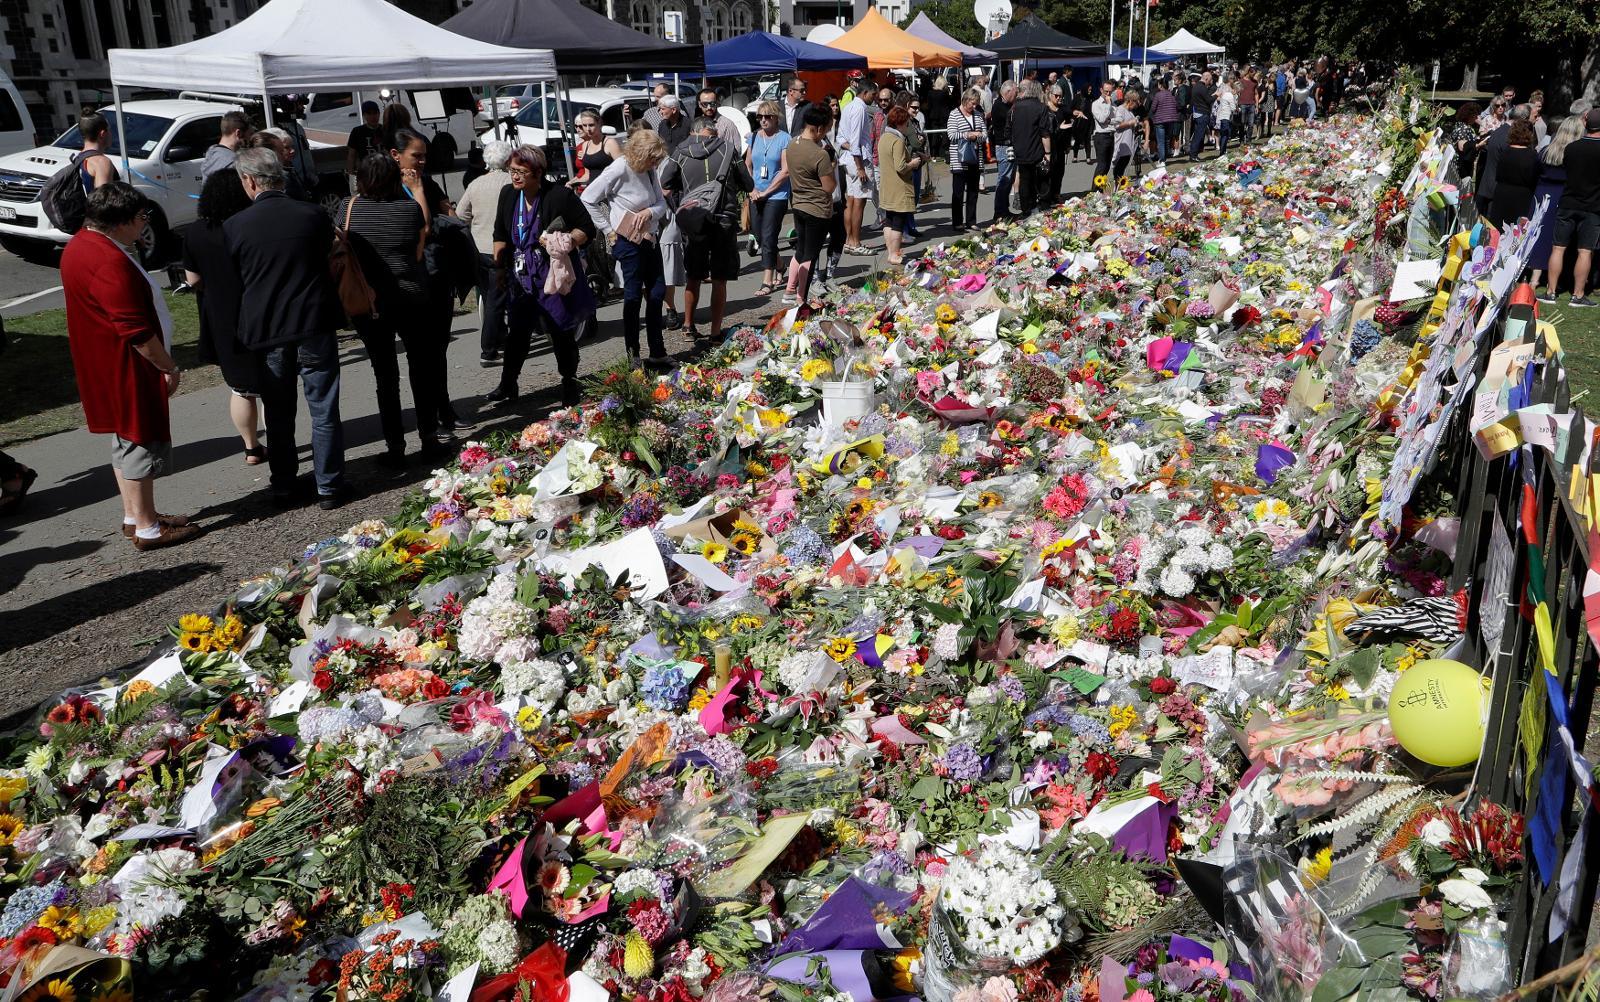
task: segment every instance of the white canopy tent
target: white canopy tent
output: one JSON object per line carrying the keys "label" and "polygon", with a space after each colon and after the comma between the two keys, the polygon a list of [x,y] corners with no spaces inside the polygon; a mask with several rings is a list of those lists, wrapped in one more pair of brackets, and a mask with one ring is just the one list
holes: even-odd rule
{"label": "white canopy tent", "polygon": [[[517,49],[486,43],[434,26],[382,0],[270,0],[254,14],[219,33],[187,43],[160,49],[113,49],[109,51],[110,73],[120,120],[121,87],[128,86],[180,90],[196,89],[244,95],[373,90],[397,86],[459,86],[504,80],[551,82],[557,80],[553,53],[548,49]],[[265,101],[265,116],[271,125],[271,101]]]}
{"label": "white canopy tent", "polygon": [[1185,29],[1181,29],[1167,39],[1153,44],[1149,48],[1173,56],[1208,55],[1223,54],[1225,49],[1201,39]]}

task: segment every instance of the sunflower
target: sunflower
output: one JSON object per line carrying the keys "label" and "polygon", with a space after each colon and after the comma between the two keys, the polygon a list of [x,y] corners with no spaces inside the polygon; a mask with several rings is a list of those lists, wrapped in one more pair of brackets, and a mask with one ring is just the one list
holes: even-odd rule
{"label": "sunflower", "polygon": [[103,989],[92,996],[90,1002],[133,1002],[133,996],[130,990],[124,985],[119,985],[114,987]]}
{"label": "sunflower", "polygon": [[959,315],[955,308],[951,304],[946,303],[938,305],[935,312],[937,322],[944,324],[952,324],[958,319]]}
{"label": "sunflower", "polygon": [[987,490],[980,493],[977,499],[977,507],[984,510],[997,508],[1004,504],[1004,498],[999,492],[991,490]]}
{"label": "sunflower", "polygon": [[208,616],[200,614],[186,614],[179,619],[179,632],[190,633],[209,633],[214,627],[213,620]]}
{"label": "sunflower", "polygon": [[75,908],[52,905],[45,910],[36,921],[39,926],[52,932],[61,940],[73,939],[82,932],[83,922],[80,914]]}
{"label": "sunflower", "polygon": [[26,777],[15,775],[0,776],[0,806],[4,806],[25,792],[27,788]]}
{"label": "sunflower", "polygon": [[824,646],[824,653],[837,663],[843,663],[854,655],[856,648],[856,642],[848,637],[838,636],[828,640]]}
{"label": "sunflower", "polygon": [[729,545],[732,549],[743,555],[748,556],[755,552],[759,544],[758,538],[750,532],[737,532],[731,537]]}
{"label": "sunflower", "polygon": [[0,847],[9,846],[23,826],[22,820],[11,814],[0,814]]}
{"label": "sunflower", "polygon": [[723,544],[714,542],[706,542],[702,548],[701,555],[707,560],[713,563],[722,563],[727,559],[728,547]]}
{"label": "sunflower", "polygon": [[183,632],[178,639],[178,645],[185,650],[198,653],[205,653],[210,648],[210,634],[198,632]]}
{"label": "sunflower", "polygon": [[76,992],[70,982],[64,979],[53,979],[35,986],[22,996],[23,1002],[44,1002],[48,1000],[55,1002],[76,1002],[77,997]]}

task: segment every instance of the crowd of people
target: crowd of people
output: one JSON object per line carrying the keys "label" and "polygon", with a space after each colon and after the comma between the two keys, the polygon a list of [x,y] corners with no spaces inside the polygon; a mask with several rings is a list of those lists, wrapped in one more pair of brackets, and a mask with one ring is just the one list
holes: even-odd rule
{"label": "crowd of people", "polygon": [[[295,443],[297,396],[304,394],[309,414],[316,501],[331,509],[347,497],[337,331],[353,326],[373,371],[386,466],[401,470],[411,461],[396,342],[406,353],[416,455],[429,462],[445,456],[464,423],[452,402],[446,359],[453,305],[475,287],[482,319],[478,348],[482,365],[500,370],[488,404],[513,402],[535,338],[552,348],[563,403],[579,400],[579,346],[607,286],[621,289],[624,351],[638,365],[669,368],[665,331],[717,338],[724,327],[728,283],[741,275],[745,239],[762,278],[755,295],[795,305],[825,292],[844,255],[871,255],[865,232],[876,222],[889,266],[901,265],[933,186],[932,162],[940,158],[951,176],[950,224],[958,232],[1027,215],[1061,201],[1067,162],[1093,162],[1095,186],[1114,186],[1145,167],[1253,141],[1362,97],[1368,84],[1361,66],[1334,68],[1322,59],[1313,65],[1235,66],[1087,83],[1066,72],[1036,72],[992,86],[982,73],[915,78],[850,72],[843,94],[814,97],[802,77],[785,79],[776,98],[756,104],[747,140],[724,113],[716,89],[700,90],[692,110],[661,83],[648,110],[622,135],[608,134],[592,110],[576,115],[573,176],[558,183],[542,149],[489,140],[456,203],[428,173],[430,147],[401,105],[364,104],[345,157],[354,190],[331,211],[311,200],[318,179],[292,106],[265,130],[241,112],[229,113],[205,159],[198,221],[184,233],[184,279],[199,297],[203,358],[221,367],[246,464],[267,464],[272,501],[285,506],[303,503]],[[62,261],[70,334],[91,430],[113,434],[113,465],[124,500],[126,530],[141,550],[183,542],[199,530],[156,508],[152,481],[171,464],[165,400],[182,378],[170,354],[170,317],[131,249],[149,208],[104,155],[105,122],[88,115],[82,124],[86,224]],[[1453,133],[1463,156],[1482,162],[1479,196],[1490,215],[1517,212],[1514,199],[1552,182],[1564,161],[1571,222],[1556,227],[1550,285],[1570,244],[1585,275],[1600,222],[1584,183],[1600,128],[1580,132],[1581,116],[1532,146],[1516,123],[1540,120],[1508,100],[1500,127]],[[995,166],[991,213],[980,221],[979,200],[989,163]],[[1530,174],[1529,157],[1540,147],[1543,167]]]}
{"label": "crowd of people", "polygon": [[1583,98],[1571,103],[1567,115],[1553,126],[1544,116],[1544,94],[1536,89],[1520,102],[1515,88],[1507,85],[1485,105],[1469,100],[1456,107],[1448,136],[1456,151],[1456,171],[1463,184],[1463,202],[1472,206],[1480,217],[1501,228],[1526,216],[1548,198],[1549,212],[1529,258],[1536,264],[1531,276],[1541,302],[1555,304],[1559,286],[1570,280],[1569,306],[1582,309],[1597,305],[1587,293],[1594,288],[1595,251],[1600,248],[1600,110]]}

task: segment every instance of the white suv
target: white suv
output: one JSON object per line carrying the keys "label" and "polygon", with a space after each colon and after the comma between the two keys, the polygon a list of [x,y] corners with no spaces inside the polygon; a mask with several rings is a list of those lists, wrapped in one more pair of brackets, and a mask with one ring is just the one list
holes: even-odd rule
{"label": "white suv", "polygon": [[[166,248],[170,232],[195,220],[201,183],[201,165],[207,149],[219,139],[222,114],[242,106],[218,101],[171,99],[124,102],[129,144],[129,176],[123,177],[156,203],[142,245],[148,258],[154,259]],[[50,225],[39,198],[44,182],[70,161],[82,144],[78,128],[73,126],[51,145],[0,158],[0,246],[20,256],[39,255],[65,244],[71,236]],[[110,124],[113,141],[109,151],[119,175],[123,174],[121,133],[114,106],[101,109]]]}

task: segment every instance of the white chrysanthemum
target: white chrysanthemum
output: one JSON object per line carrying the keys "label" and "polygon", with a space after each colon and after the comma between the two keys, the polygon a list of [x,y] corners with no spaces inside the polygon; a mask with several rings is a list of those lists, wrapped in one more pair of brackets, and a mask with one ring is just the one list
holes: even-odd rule
{"label": "white chrysanthemum", "polygon": [[509,921],[491,922],[479,932],[476,943],[486,973],[497,974],[507,971],[516,965],[521,956],[519,937],[515,926]]}
{"label": "white chrysanthemum", "polygon": [[1175,598],[1182,598],[1187,596],[1193,591],[1195,584],[1195,578],[1175,562],[1163,568],[1160,578],[1160,588],[1163,593]]}
{"label": "white chrysanthemum", "polygon": [[1210,545],[1207,549],[1207,556],[1206,569],[1212,572],[1219,572],[1231,569],[1234,563],[1234,554],[1230,546],[1224,543],[1217,542]]}

